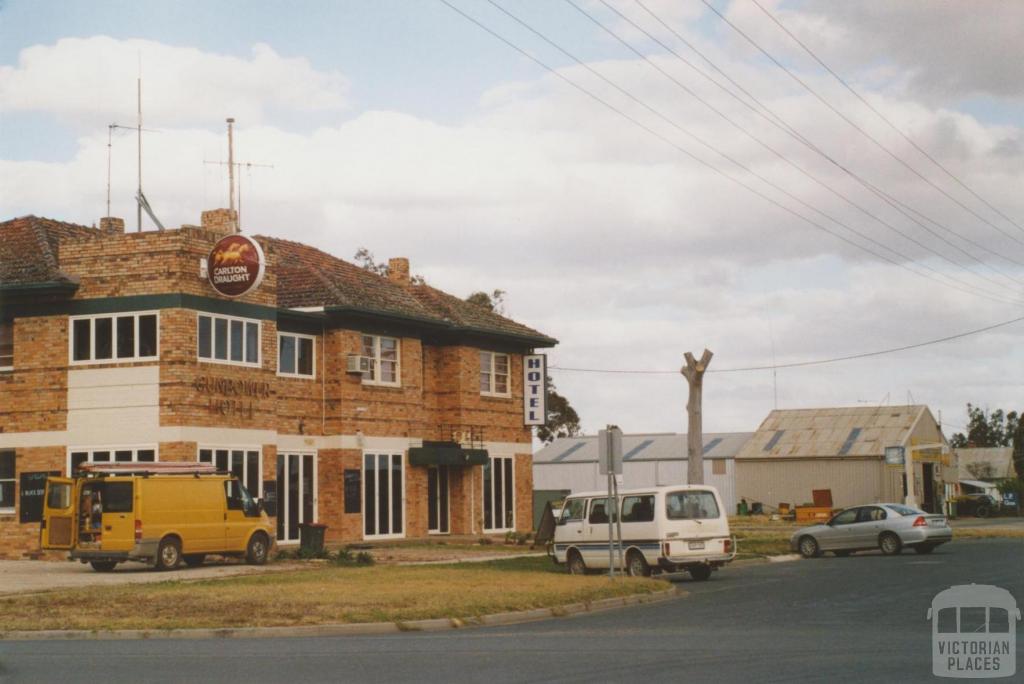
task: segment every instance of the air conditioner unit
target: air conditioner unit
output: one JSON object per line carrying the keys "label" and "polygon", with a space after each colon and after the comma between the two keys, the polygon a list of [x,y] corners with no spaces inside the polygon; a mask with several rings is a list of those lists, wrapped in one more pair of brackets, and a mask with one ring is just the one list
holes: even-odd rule
{"label": "air conditioner unit", "polygon": [[363,356],[356,354],[349,354],[347,357],[347,373],[354,374],[361,374],[369,372],[371,369],[372,358]]}

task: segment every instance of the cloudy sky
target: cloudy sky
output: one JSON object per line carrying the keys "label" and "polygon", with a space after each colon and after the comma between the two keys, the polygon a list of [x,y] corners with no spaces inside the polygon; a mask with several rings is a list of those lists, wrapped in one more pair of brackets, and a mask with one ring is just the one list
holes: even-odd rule
{"label": "cloudy sky", "polygon": [[[965,424],[965,404],[1024,409],[1024,321],[942,344],[858,360],[769,371],[722,371],[818,360],[911,345],[1022,318],[1024,304],[1024,3],[989,2],[708,0],[735,29],[698,0],[497,0],[301,2],[64,2],[2,0],[0,14],[0,218],[36,214],[90,225],[105,213],[108,124],[134,125],[139,65],[144,81],[144,190],[164,225],[198,223],[201,210],[228,205],[224,167],[203,163],[226,159],[225,117],[236,117],[236,159],[257,164],[241,174],[243,229],[311,243],[347,259],[364,246],[381,259],[404,255],[431,284],[461,296],[482,289],[505,289],[507,314],[562,341],[549,356],[554,381],[577,409],[588,432],[614,422],[628,432],[685,431],[686,384],[678,372],[685,350],[715,352],[705,391],[705,430],[753,430],[773,408],[926,403],[954,430]],[[119,130],[112,141],[112,214],[134,220],[135,139]],[[858,99],[796,43],[773,18],[853,88]],[[595,373],[567,369],[657,371],[644,373]]]}

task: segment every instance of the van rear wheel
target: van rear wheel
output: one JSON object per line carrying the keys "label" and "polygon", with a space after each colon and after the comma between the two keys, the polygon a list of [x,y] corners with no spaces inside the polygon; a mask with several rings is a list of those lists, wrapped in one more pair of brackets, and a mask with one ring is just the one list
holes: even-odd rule
{"label": "van rear wheel", "polygon": [[185,564],[189,567],[199,567],[204,563],[206,555],[204,554],[188,554],[183,556]]}
{"label": "van rear wheel", "polygon": [[155,561],[155,568],[158,570],[170,570],[176,568],[181,561],[181,546],[179,541],[173,537],[166,537],[159,543]]}
{"label": "van rear wheel", "polygon": [[692,578],[697,581],[705,581],[709,579],[712,573],[711,565],[703,564],[688,567],[687,569]]}
{"label": "van rear wheel", "polygon": [[117,564],[117,561],[100,561],[90,561],[90,564],[95,571],[100,572],[109,572],[113,571]]}
{"label": "van rear wheel", "polygon": [[650,567],[642,553],[635,549],[630,551],[627,556],[626,569],[629,576],[636,577],[648,577],[651,573]]}
{"label": "van rear wheel", "polygon": [[586,566],[581,555],[577,550],[574,549],[569,552],[566,565],[569,574],[578,575],[584,575],[586,572]]}
{"label": "van rear wheel", "polygon": [[262,533],[257,533],[252,535],[248,543],[246,553],[246,563],[254,565],[262,565],[266,563],[269,551],[269,545],[266,535]]}

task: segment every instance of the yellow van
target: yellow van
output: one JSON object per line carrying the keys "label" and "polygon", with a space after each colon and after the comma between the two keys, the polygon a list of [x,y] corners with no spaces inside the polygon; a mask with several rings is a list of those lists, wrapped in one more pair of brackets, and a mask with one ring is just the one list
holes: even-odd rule
{"label": "yellow van", "polygon": [[82,475],[71,478],[52,477],[47,479],[41,530],[41,548],[68,550],[71,558],[90,563],[95,570],[109,573],[118,563],[129,560],[146,562],[160,571],[175,568],[183,561],[189,566],[201,566],[207,554],[239,556],[256,565],[266,563],[274,539],[273,528],[267,515],[239,481],[207,464],[173,463],[118,464],[119,463],[83,464]]}

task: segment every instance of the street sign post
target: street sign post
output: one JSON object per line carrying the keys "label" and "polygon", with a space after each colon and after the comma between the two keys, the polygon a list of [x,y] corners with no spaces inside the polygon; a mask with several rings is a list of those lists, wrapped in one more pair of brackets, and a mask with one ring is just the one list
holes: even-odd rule
{"label": "street sign post", "polygon": [[607,429],[599,431],[599,473],[607,476],[608,494],[606,501],[606,511],[608,519],[609,557],[609,576],[614,578],[615,570],[615,529],[618,529],[618,564],[621,570],[623,559],[621,536],[621,524],[618,513],[619,510],[617,476],[622,474],[622,432],[618,427],[609,425]]}

